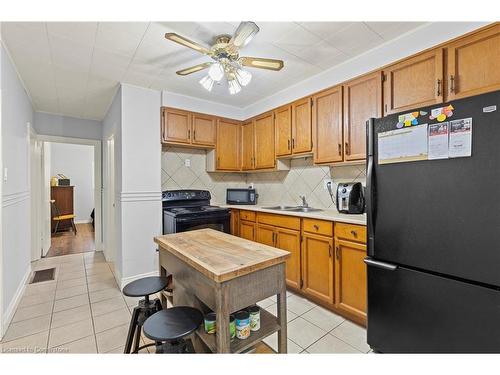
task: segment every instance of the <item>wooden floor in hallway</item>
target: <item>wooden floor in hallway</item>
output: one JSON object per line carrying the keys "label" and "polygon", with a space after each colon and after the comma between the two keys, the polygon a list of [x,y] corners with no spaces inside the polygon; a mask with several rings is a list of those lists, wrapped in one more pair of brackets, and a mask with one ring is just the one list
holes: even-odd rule
{"label": "wooden floor in hallway", "polygon": [[86,252],[95,251],[94,233],[94,229],[91,224],[76,224],[77,230],[76,236],[72,230],[60,232],[52,236],[51,245],[46,257],[52,257]]}

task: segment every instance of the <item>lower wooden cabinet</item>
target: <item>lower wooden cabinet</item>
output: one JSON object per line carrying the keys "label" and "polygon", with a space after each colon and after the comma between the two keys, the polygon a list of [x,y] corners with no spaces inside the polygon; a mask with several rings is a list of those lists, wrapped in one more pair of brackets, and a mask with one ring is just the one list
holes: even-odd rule
{"label": "lower wooden cabinet", "polygon": [[255,241],[256,229],[256,225],[255,223],[240,219],[239,232],[239,236],[246,239],[253,241]]}
{"label": "lower wooden cabinet", "polygon": [[310,234],[303,234],[302,249],[302,278],[303,282],[302,289],[305,293],[309,294],[314,297],[332,305],[335,301],[334,294],[334,269],[333,246],[333,241],[332,237]]}
{"label": "lower wooden cabinet", "polygon": [[235,236],[239,236],[239,210],[237,210],[231,209],[230,216],[230,233]]}
{"label": "lower wooden cabinet", "polygon": [[336,259],[335,264],[336,307],[340,310],[357,317],[362,320],[366,320],[367,290],[367,275],[366,266],[363,260],[366,256],[366,244],[336,239],[335,244]]}

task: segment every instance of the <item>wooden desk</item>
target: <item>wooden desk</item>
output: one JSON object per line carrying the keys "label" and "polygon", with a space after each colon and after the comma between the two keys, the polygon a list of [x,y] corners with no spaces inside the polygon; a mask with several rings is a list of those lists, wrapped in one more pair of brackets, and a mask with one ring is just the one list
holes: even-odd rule
{"label": "wooden desk", "polygon": [[[289,252],[250,241],[211,229],[202,229],[156,237],[155,241],[159,246],[159,255],[160,273],[164,276],[167,272],[173,274],[173,305],[188,305],[200,308],[205,314],[209,309],[216,312],[217,335],[206,334],[202,326],[197,332],[197,336],[203,344],[204,348],[216,353],[239,353],[255,345],[274,332],[278,332],[278,353],[287,353],[286,287],[285,278],[285,261],[290,256]],[[273,295],[277,295],[277,318],[261,308],[261,327],[259,331],[252,332],[249,338],[242,340],[236,338],[231,341],[229,330],[229,315]]]}

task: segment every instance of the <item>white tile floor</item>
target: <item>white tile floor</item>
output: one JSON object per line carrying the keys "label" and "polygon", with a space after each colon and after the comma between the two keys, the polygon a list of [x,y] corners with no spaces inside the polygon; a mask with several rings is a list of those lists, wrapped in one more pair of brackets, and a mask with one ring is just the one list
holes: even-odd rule
{"label": "white tile floor", "polygon": [[[55,267],[57,280],[27,285],[25,293],[0,345],[0,353],[122,353],[133,308],[137,303],[137,298],[123,297],[114,278],[112,264],[106,263],[102,253],[84,253],[43,259],[33,263],[33,270]],[[288,353],[367,353],[370,349],[366,343],[366,330],[333,313],[305,299],[291,293],[287,293],[288,345]],[[259,306],[276,315],[276,298],[272,297],[259,302]],[[277,346],[277,334],[265,338],[266,343],[275,350]]]}

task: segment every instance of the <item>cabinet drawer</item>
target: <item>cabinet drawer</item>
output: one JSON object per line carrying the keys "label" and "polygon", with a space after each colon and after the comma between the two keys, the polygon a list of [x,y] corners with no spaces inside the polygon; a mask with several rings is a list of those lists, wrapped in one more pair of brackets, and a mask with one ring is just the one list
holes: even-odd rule
{"label": "cabinet drawer", "polygon": [[291,229],[300,230],[300,218],[291,216],[270,214],[259,212],[257,215],[257,222],[260,223],[271,225],[279,227]]}
{"label": "cabinet drawer", "polygon": [[349,224],[341,223],[335,223],[335,237],[348,240],[357,242],[366,243],[366,235],[367,235],[365,226]]}
{"label": "cabinet drawer", "polygon": [[240,210],[240,212],[239,216],[240,220],[245,220],[255,222],[256,218],[256,213],[253,211]]}
{"label": "cabinet drawer", "polygon": [[303,218],[303,229],[306,233],[307,232],[324,235],[328,236],[332,236],[333,234],[333,223],[329,221],[305,218],[304,220]]}

